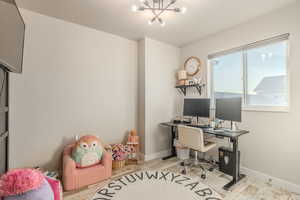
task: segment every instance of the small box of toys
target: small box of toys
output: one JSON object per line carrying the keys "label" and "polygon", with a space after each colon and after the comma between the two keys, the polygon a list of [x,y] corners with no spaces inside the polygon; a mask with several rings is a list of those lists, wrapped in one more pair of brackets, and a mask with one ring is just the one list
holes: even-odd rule
{"label": "small box of toys", "polygon": [[112,146],[112,156],[113,160],[112,167],[114,169],[119,169],[125,166],[128,153],[125,145],[121,144],[115,144],[113,145]]}

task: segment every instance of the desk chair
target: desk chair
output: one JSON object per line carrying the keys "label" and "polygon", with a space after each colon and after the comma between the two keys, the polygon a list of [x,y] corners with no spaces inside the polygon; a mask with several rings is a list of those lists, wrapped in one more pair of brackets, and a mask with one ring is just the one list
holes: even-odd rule
{"label": "desk chair", "polygon": [[[184,146],[189,148],[195,151],[195,159],[193,163],[192,162],[192,166],[200,167],[202,169],[202,173],[201,178],[204,179],[206,178],[206,172],[205,168],[201,165],[199,163],[198,156],[198,152],[200,152],[204,153],[208,151],[216,146],[216,143],[207,141],[205,141],[204,136],[202,129],[179,125],[178,128],[178,135],[179,143]],[[186,170],[184,168],[183,173],[186,173]],[[183,161],[183,165],[185,168],[185,164]]]}

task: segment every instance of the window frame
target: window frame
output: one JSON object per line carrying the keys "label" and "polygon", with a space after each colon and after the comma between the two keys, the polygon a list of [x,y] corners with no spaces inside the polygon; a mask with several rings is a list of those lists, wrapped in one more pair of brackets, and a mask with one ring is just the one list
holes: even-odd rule
{"label": "window frame", "polygon": [[[214,90],[213,79],[214,81],[213,65],[211,61],[215,58],[223,56],[237,52],[242,52],[243,67],[242,65],[243,74],[242,81],[243,79],[242,111],[251,111],[274,112],[290,112],[290,68],[289,64],[290,60],[290,33],[285,34],[270,38],[265,40],[259,41],[246,45],[236,48],[209,55],[207,61],[207,67],[208,65],[207,71],[208,89],[207,87],[209,97],[214,101]],[[257,105],[251,105],[247,104],[247,100],[246,95],[247,97],[248,76],[247,69],[248,65],[247,58],[247,54],[248,50],[252,49],[266,46],[272,44],[274,44],[285,41],[287,45],[286,52],[286,59],[287,93],[287,106],[279,106]],[[214,109],[214,106],[211,107]]]}

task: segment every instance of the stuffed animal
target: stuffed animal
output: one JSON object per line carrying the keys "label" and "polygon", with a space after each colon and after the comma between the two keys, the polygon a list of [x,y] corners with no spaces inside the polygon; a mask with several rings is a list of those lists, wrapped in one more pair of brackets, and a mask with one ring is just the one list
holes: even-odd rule
{"label": "stuffed animal", "polygon": [[54,196],[54,191],[48,181],[40,171],[32,169],[15,169],[8,172],[0,178],[0,200],[2,196],[4,200],[59,200],[58,196]]}
{"label": "stuffed animal", "polygon": [[76,143],[73,149],[72,150],[72,157],[75,162],[76,162],[76,166],[79,168],[83,168],[91,166],[98,164],[102,160],[102,156],[104,151],[104,148],[101,142],[98,137],[91,135],[88,135],[81,137]]}

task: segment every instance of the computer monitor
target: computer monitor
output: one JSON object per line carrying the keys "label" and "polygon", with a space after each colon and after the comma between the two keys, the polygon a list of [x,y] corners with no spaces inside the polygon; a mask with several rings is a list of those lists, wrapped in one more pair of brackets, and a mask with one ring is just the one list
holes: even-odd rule
{"label": "computer monitor", "polygon": [[218,119],[231,121],[236,122],[241,122],[241,112],[242,102],[242,98],[223,98],[221,99],[216,99],[216,112],[215,117]]}
{"label": "computer monitor", "polygon": [[205,99],[203,98],[199,99],[192,98],[188,99],[184,99],[184,108],[183,115],[186,116],[200,117],[209,118],[210,110],[210,99]]}

